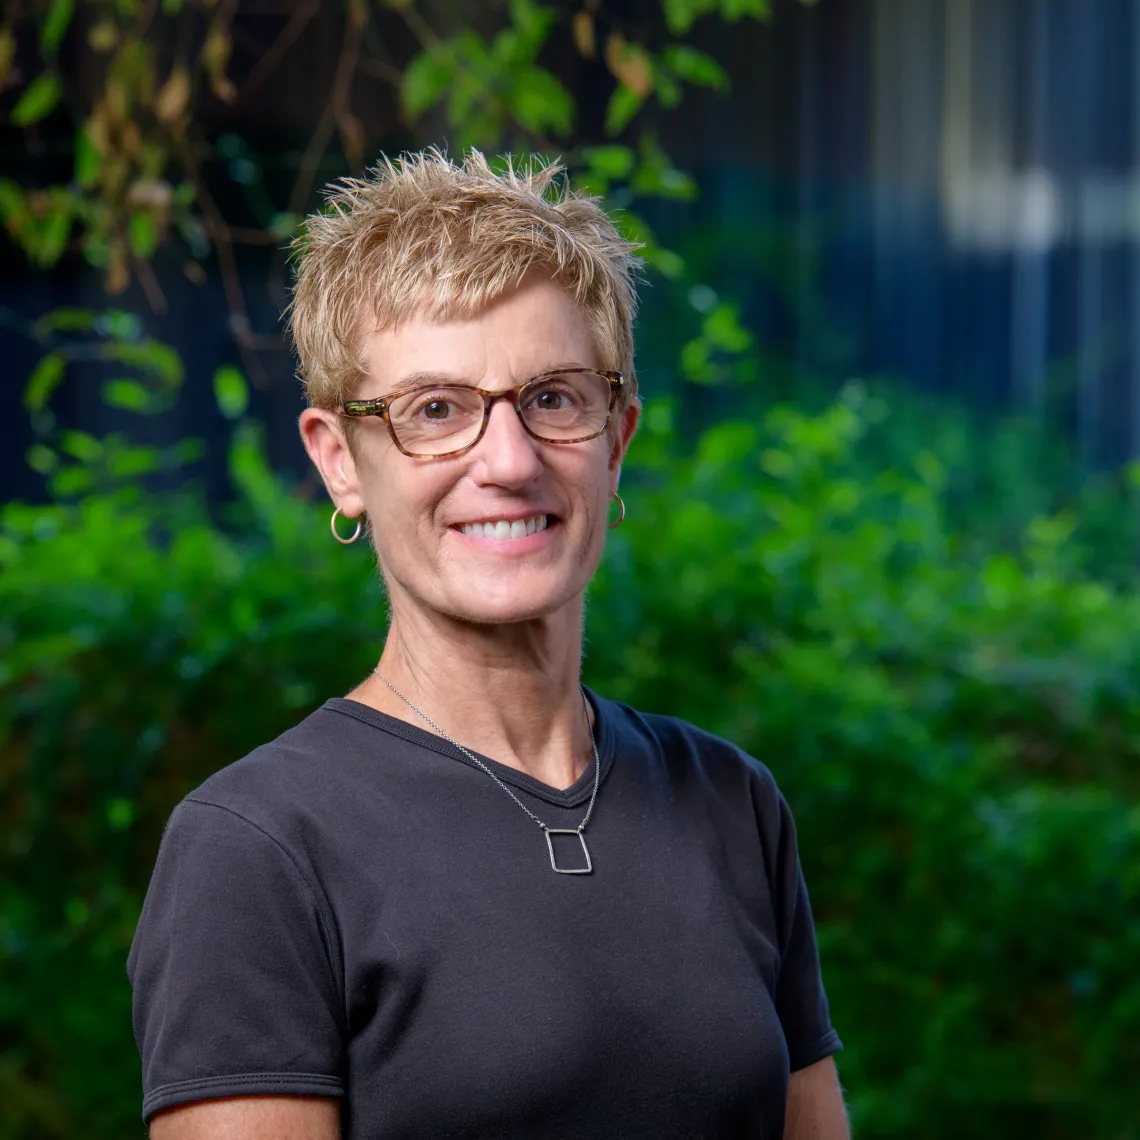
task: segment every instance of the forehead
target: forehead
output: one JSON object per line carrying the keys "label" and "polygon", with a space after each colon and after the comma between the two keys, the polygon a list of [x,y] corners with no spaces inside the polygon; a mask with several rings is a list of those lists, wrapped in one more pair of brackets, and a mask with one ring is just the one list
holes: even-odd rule
{"label": "forehead", "polygon": [[421,312],[368,336],[364,345],[368,374],[366,385],[370,393],[393,390],[410,374],[435,373],[476,385],[492,387],[516,383],[549,368],[572,362],[588,367],[598,367],[597,356],[586,315],[565,291],[546,279],[524,283],[469,316],[433,317]]}

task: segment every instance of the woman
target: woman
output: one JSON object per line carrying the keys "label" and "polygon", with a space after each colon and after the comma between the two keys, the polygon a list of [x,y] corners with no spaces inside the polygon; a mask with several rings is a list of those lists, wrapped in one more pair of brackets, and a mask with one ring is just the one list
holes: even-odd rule
{"label": "woman", "polygon": [[291,322],[309,402],[300,432],[334,502],[333,535],[352,542],[366,521],[390,600],[390,627],[375,673],[279,738],[212,777],[176,809],[167,828],[129,962],[145,1085],[144,1112],[156,1140],[490,1137],[650,1138],[753,1137],[836,1140],[848,1135],[832,1055],[841,1046],[830,1025],[791,817],[766,768],[730,745],[677,720],[641,714],[584,691],[579,682],[584,590],[599,561],[623,458],[638,421],[632,351],[634,256],[595,201],[550,191],[557,168],[495,175],[477,152],[458,167],[433,151],[381,167],[370,181],[344,183],[301,238]]}

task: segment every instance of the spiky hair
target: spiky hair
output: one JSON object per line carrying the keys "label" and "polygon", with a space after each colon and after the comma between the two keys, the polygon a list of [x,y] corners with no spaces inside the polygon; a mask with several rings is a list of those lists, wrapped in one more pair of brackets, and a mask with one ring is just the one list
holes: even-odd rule
{"label": "spiky hair", "polygon": [[331,409],[352,396],[367,368],[362,349],[367,335],[419,312],[434,320],[470,316],[533,273],[544,275],[566,290],[586,315],[603,366],[622,370],[628,378],[623,403],[635,396],[632,329],[636,308],[637,244],[624,240],[597,200],[568,189],[559,163],[544,164],[533,158],[520,166],[508,158],[502,173],[493,170],[482,153],[472,150],[459,165],[436,148],[381,161],[364,179],[345,179],[328,187],[325,209],[310,216],[293,245],[296,275],[288,319],[309,404]]}

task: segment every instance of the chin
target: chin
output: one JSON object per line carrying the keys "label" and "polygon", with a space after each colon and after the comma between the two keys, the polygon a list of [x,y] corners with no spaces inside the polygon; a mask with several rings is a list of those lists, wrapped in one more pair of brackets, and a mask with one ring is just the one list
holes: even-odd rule
{"label": "chin", "polygon": [[447,607],[453,617],[478,624],[509,624],[536,620],[552,616],[572,605],[580,606],[585,583],[575,589],[562,582],[556,586],[537,583],[511,583],[500,579],[481,591],[477,581],[465,583],[462,589],[452,594],[452,605]]}

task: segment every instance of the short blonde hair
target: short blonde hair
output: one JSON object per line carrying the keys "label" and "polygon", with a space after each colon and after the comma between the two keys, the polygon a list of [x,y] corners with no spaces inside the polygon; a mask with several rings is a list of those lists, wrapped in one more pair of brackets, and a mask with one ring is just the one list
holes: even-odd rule
{"label": "short blonde hair", "polygon": [[362,343],[370,331],[388,328],[417,311],[437,319],[471,315],[533,273],[543,274],[567,291],[587,317],[603,367],[620,369],[626,377],[622,406],[636,397],[632,331],[636,308],[637,244],[624,240],[598,201],[556,181],[563,167],[532,160],[520,168],[508,158],[504,172],[495,173],[482,153],[472,150],[459,165],[435,148],[383,161],[364,179],[345,179],[328,188],[326,209],[310,216],[293,245],[296,273],[288,320],[299,361],[299,371],[309,405],[332,409],[352,397],[367,368]]}

